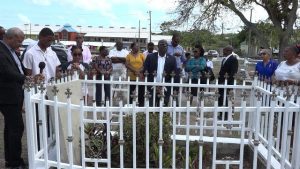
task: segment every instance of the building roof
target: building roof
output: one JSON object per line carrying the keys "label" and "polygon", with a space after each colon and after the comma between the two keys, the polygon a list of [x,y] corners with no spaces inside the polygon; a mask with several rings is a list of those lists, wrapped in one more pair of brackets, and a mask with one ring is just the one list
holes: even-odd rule
{"label": "building roof", "polygon": [[[135,27],[127,28],[129,27],[105,27],[101,26],[95,27],[91,26],[85,27],[79,25],[75,26],[71,26],[70,24],[60,25],[49,25],[27,24],[23,24],[25,25],[20,25],[19,28],[24,31],[25,34],[38,35],[41,29],[45,27],[49,28],[55,32],[59,32],[63,29],[67,29],[70,31],[75,31],[81,33],[85,33],[84,37],[102,37],[121,38],[138,38],[139,36],[139,29]],[[158,41],[162,39],[169,41],[171,40],[172,36],[168,35],[153,35],[151,36],[151,40],[156,46],[158,42]],[[148,40],[150,39],[149,35],[149,30],[145,28],[141,28],[140,31],[140,38],[145,38]],[[106,46],[110,46],[110,44],[108,45],[104,45]],[[98,46],[98,43],[97,45],[94,46]]]}
{"label": "building roof", "polygon": [[57,32],[57,30],[58,30],[63,26],[61,25],[47,25],[31,24],[26,24],[18,26],[25,34],[38,35],[41,30],[45,27],[50,28],[53,32]]}
{"label": "building roof", "polygon": [[66,30],[68,32],[78,32],[73,28],[72,27],[70,24],[66,24],[64,25],[63,26],[63,27],[56,31],[54,32],[63,32],[61,31]]}

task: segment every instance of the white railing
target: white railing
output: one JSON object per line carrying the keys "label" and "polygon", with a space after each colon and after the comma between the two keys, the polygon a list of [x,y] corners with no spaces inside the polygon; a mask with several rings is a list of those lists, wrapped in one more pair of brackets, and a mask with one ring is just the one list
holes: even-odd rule
{"label": "white railing", "polygon": [[[51,83],[46,87],[42,84],[38,86],[26,82],[25,99],[29,168],[48,168],[52,167],[63,168],[136,168],[149,168],[154,167],[153,162],[157,168],[200,168],[209,167],[214,169],[222,165],[228,168],[233,165],[238,165],[240,169],[247,168],[245,157],[251,156],[253,160],[250,164],[251,168],[255,169],[262,165],[269,169],[274,168],[300,169],[300,146],[295,143],[300,143],[300,98],[298,86],[290,85],[286,87],[274,83],[272,84],[254,78],[252,83],[242,80],[231,85],[219,85],[217,79],[215,83],[199,84],[183,83],[181,79],[180,83],[169,83],[147,82],[147,78],[143,81],[114,81],[112,77],[108,80],[81,80],[75,75]],[[101,106],[97,106],[95,101],[89,105],[87,93],[84,101],[82,97],[82,85],[95,100],[96,83],[111,84],[111,97],[104,102]],[[239,145],[239,153],[236,157],[220,156],[219,145]],[[129,95],[129,85],[144,86],[144,106],[138,105],[137,100],[138,91]],[[143,165],[138,161],[140,157],[139,136],[140,130],[145,130],[145,150]],[[169,87],[171,91],[169,104],[164,106],[164,93],[155,94],[159,86]],[[228,98],[228,106],[218,107],[218,88],[225,88],[224,98]],[[150,125],[153,115],[157,115],[158,133],[155,143],[151,140],[153,126]],[[189,100],[191,87],[198,87],[197,99],[191,104]],[[99,140],[103,144],[101,149],[91,146],[90,135]],[[128,128],[124,128],[127,123],[130,116],[132,137],[128,140]],[[144,129],[139,128],[140,116],[145,118]],[[165,137],[166,130],[165,125],[170,125],[171,129],[169,136]],[[119,159],[112,159],[114,147],[118,149],[117,155]],[[250,147],[254,153],[245,155],[245,147]],[[89,136],[85,131],[89,124],[93,127]],[[158,151],[156,161],[153,161],[153,148]],[[158,106],[153,106],[149,103],[150,98],[154,104],[158,100]],[[222,120],[218,118],[218,112],[223,112]],[[127,141],[132,143],[130,150],[126,146]],[[129,97],[134,97],[133,103],[129,104]],[[225,120],[224,112],[228,112],[228,120]],[[165,146],[169,146],[171,152],[166,152]],[[178,147],[182,147],[183,152],[178,153]],[[169,118],[170,124],[166,124],[165,118]],[[151,86],[153,93],[146,92]],[[233,91],[226,95],[228,89]],[[212,146],[212,152],[210,153],[209,146]],[[114,88],[118,84],[122,88]],[[171,145],[167,145],[169,137]],[[86,152],[93,150],[91,155]],[[118,145],[114,142],[117,137]],[[102,92],[104,92],[104,85],[102,85]],[[151,98],[149,94],[157,96]],[[179,87],[176,93],[175,87]],[[101,98],[104,100],[104,93]],[[97,129],[97,125],[102,126]]]}

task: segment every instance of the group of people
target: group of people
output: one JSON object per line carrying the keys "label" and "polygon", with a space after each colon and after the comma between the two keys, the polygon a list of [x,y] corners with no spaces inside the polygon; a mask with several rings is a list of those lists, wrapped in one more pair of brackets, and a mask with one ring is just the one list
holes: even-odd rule
{"label": "group of people", "polygon": [[257,62],[255,69],[257,73],[260,80],[268,80],[270,81],[275,80],[290,84],[299,84],[300,80],[300,47],[296,46],[289,46],[285,48],[283,52],[283,56],[285,60],[278,64],[273,58],[272,60],[272,53],[270,49],[261,49],[258,55],[262,57],[262,61]]}
{"label": "group of people", "polygon": [[[68,49],[68,65],[65,67],[70,70],[76,70],[82,78],[85,70],[93,70],[96,74],[97,80],[103,79],[108,80],[111,74],[115,78],[125,80],[128,76],[131,81],[143,80],[147,72],[147,82],[162,82],[171,83],[173,78],[175,83],[180,83],[180,74],[185,71],[190,73],[191,82],[195,84],[202,82],[201,75],[207,73],[208,68],[213,68],[211,62],[204,57],[204,48],[200,44],[194,46],[192,57],[186,53],[180,44],[180,38],[179,34],[174,34],[171,41],[159,40],[156,51],[152,42],[148,43],[147,50],[143,53],[140,52],[138,44],[134,42],[130,46],[130,52],[123,48],[123,44],[120,40],[116,43],[115,48],[110,51],[104,46],[99,47],[99,54],[93,58],[88,47],[83,45],[83,38],[82,34],[78,34],[76,38],[76,45],[72,46]],[[11,28],[6,30],[0,26],[0,110],[4,116],[5,126],[4,132],[5,164],[7,168],[25,168],[24,162],[21,156],[21,139],[23,134],[24,126],[21,112],[24,99],[23,89],[22,87],[26,79],[34,79],[37,83],[42,81],[46,84],[53,78],[61,77],[61,63],[56,54],[50,47],[54,40],[54,34],[52,30],[48,28],[44,28],[39,32],[38,41],[27,48],[22,61],[16,53],[21,46],[25,36],[23,32],[18,28]],[[286,48],[283,55],[286,60],[278,64],[271,59],[272,54],[269,49],[262,49],[259,54],[262,56],[263,61],[257,63],[256,70],[260,77],[269,78],[274,74],[277,80],[283,80],[292,83],[300,81],[300,70],[299,49],[295,46],[291,46]],[[218,80],[219,84],[224,84],[227,77],[227,85],[233,85],[234,81],[234,76],[238,71],[238,61],[233,52],[232,46],[226,46],[223,50],[224,57],[221,63]],[[106,99],[111,97],[111,88],[110,84],[96,84],[96,102],[98,106]],[[137,90],[135,85],[130,85],[130,95],[138,91],[138,102],[141,106],[144,104],[145,86],[139,86]],[[164,105],[168,105],[171,89],[170,87],[157,87],[156,91],[164,95]],[[219,88],[219,106],[224,106],[224,89]],[[158,97],[158,94],[153,94],[153,86],[147,86],[147,90],[152,97]],[[191,88],[191,95],[197,96],[198,88]],[[159,102],[153,103],[153,99],[149,98],[150,105],[158,105]],[[130,97],[130,103],[132,103],[134,97]],[[173,90],[179,90],[175,86]],[[161,100],[157,98],[156,101]]]}
{"label": "group of people", "polygon": [[[17,54],[25,37],[24,33],[20,29],[15,27],[5,30],[0,26],[0,94],[0,110],[4,117],[5,127],[4,132],[5,166],[8,168],[26,168],[21,155],[22,150],[21,141],[24,129],[22,114],[23,103],[24,101],[23,86],[26,79],[47,84],[50,80],[61,76],[61,63],[57,55],[50,47],[55,39],[53,31],[48,28],[44,28],[39,32],[38,41],[27,47],[22,59]],[[183,47],[179,45],[180,37],[178,34],[174,34],[171,41],[161,40],[158,43],[156,52],[154,49],[154,45],[151,41],[147,47],[147,51],[140,53],[138,43],[131,43],[129,52],[123,48],[123,42],[116,42],[116,48],[109,52],[107,48],[102,45],[99,49],[99,55],[93,58],[89,49],[83,45],[83,37],[79,33],[76,38],[76,45],[72,46],[68,49],[68,62],[67,69],[77,70],[80,76],[82,77],[86,69],[93,69],[96,73],[96,79],[109,79],[111,74],[116,78],[126,79],[128,75],[133,82],[138,78],[143,79],[146,72],[149,74],[147,78],[149,82],[163,82],[170,83],[175,72],[174,82],[179,83],[179,74],[184,70],[189,71],[193,73],[193,79],[197,78],[197,72],[204,70],[207,66],[204,57],[204,50],[201,45],[196,45],[194,49],[194,57],[187,60]],[[97,84],[96,89],[96,102],[99,105],[103,99],[110,98],[110,85],[105,83],[103,93],[101,84]],[[138,100],[139,104],[143,106],[144,94],[144,88],[140,87],[136,89],[135,84],[130,87],[130,95],[136,90],[139,91]],[[165,97],[164,105],[168,104],[169,99],[171,92],[170,87],[158,87],[157,91],[161,92]],[[148,85],[147,89],[150,93],[153,92],[153,88]],[[153,103],[150,97],[150,105],[159,104]],[[223,71],[228,71],[225,67]],[[228,59],[224,65],[231,59]],[[196,83],[196,79],[192,82]],[[151,97],[159,95],[151,95]]]}

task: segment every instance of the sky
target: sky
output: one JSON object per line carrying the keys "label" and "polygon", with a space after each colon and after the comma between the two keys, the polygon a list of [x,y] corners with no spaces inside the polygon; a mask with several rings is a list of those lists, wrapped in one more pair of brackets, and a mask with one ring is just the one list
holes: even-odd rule
{"label": "sky", "polygon": [[[164,21],[176,17],[169,13],[176,8],[176,0],[5,0],[1,3],[0,10],[1,11],[0,18],[0,25],[6,28],[27,24],[54,25],[63,25],[67,23],[75,27],[78,25],[85,27],[89,26],[118,27],[138,27],[140,19],[141,27],[145,27],[149,30],[149,15],[148,11],[152,11],[152,32],[160,32],[160,24]],[[231,32],[237,32],[243,23],[237,18],[233,19],[231,14],[227,21],[224,17],[226,31]],[[254,21],[263,16],[260,12],[254,12],[253,19]],[[245,15],[249,15],[246,11]]]}

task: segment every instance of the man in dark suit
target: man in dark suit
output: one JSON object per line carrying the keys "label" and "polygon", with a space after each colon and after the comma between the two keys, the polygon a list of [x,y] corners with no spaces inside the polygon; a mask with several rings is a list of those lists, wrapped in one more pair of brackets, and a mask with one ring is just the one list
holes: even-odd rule
{"label": "man in dark suit", "polygon": [[18,28],[9,28],[3,38],[0,42],[0,105],[0,110],[4,117],[5,126],[4,131],[4,139],[5,161],[5,166],[9,168],[16,168],[20,169],[24,168],[24,162],[21,156],[22,149],[21,140],[23,133],[24,127],[21,110],[22,110],[24,94],[22,86],[26,77],[24,74],[25,70],[20,60],[16,55],[15,50],[21,47],[22,43],[24,39],[24,33]]}
{"label": "man in dark suit", "polygon": [[[176,72],[176,60],[174,56],[167,55],[167,45],[168,45],[166,40],[160,40],[158,43],[158,52],[153,53],[148,55],[145,61],[144,66],[144,72],[149,72],[148,79],[149,82],[153,82],[155,77],[156,78],[156,82],[162,82],[163,78],[163,74],[165,71],[166,75],[165,78],[165,82],[170,83],[171,81],[171,73]],[[166,87],[167,91],[164,91],[165,98],[164,99],[164,105],[167,106],[169,101],[169,98],[171,93],[171,89],[170,87]],[[150,104],[151,105],[153,105],[153,98],[152,100],[153,95],[153,91],[152,87],[148,87],[148,91],[151,93]],[[158,105],[159,97],[158,99],[157,94],[155,94],[157,98],[156,99],[156,105]],[[162,88],[157,88],[157,90],[165,90]],[[156,72],[156,76],[154,76],[154,72]]]}
{"label": "man in dark suit", "polygon": [[[224,57],[222,61],[221,66],[219,73],[219,84],[223,84],[225,83],[226,75],[225,77],[226,73],[228,77],[227,80],[227,85],[233,85],[234,83],[234,75],[237,73],[238,69],[238,62],[237,58],[233,55],[233,48],[232,46],[228,46],[223,49],[223,53]],[[219,93],[220,95],[218,100],[218,104],[219,106],[223,106],[224,88],[219,88]],[[225,119],[228,119],[227,111],[226,113],[225,111]],[[219,114],[219,119],[221,119],[222,114]],[[230,90],[231,89],[227,89],[227,95]],[[228,104],[226,98],[226,105]]]}

